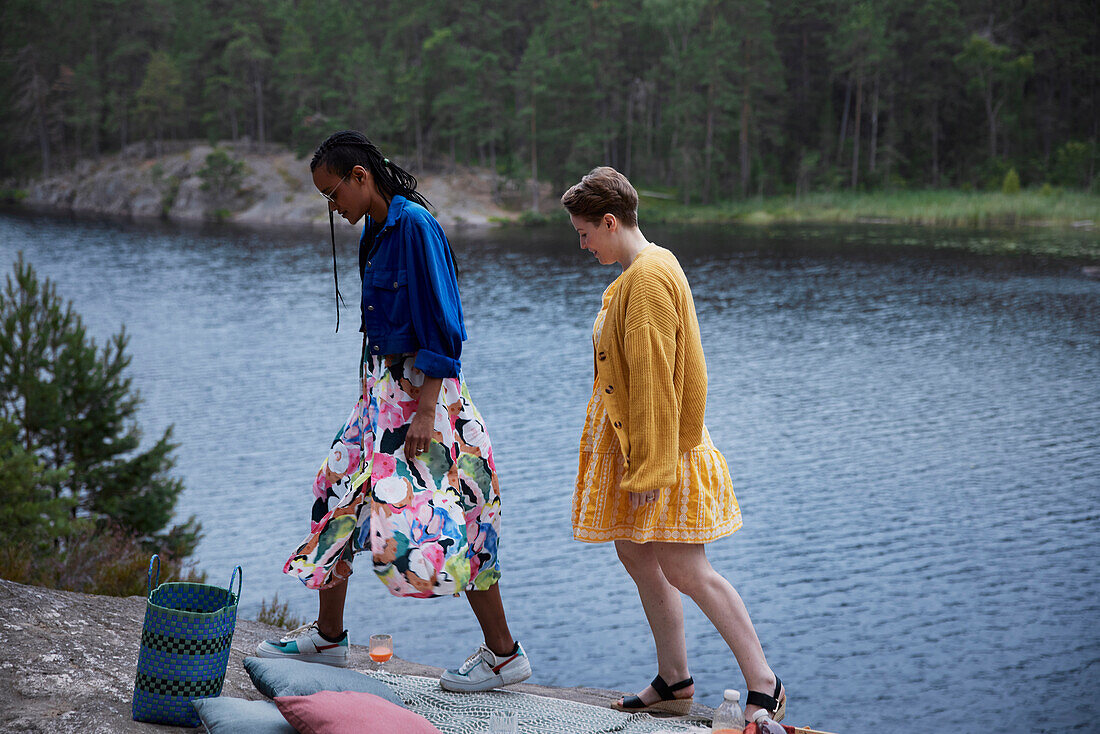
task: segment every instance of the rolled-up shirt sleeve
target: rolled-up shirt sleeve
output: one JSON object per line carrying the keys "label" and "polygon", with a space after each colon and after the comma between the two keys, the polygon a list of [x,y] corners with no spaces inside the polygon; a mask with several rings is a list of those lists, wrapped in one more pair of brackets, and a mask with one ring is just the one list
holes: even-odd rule
{"label": "rolled-up shirt sleeve", "polygon": [[415,367],[431,377],[458,377],[461,367],[460,359],[462,342],[466,337],[456,275],[445,236],[438,224],[429,216],[408,216],[402,224],[407,228],[404,238],[407,249],[408,285],[412,325],[420,346],[414,362]]}

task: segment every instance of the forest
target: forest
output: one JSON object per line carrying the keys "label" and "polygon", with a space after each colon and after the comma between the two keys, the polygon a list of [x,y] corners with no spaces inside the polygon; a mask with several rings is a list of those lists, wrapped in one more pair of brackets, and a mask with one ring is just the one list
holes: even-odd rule
{"label": "forest", "polygon": [[559,190],[597,163],[616,166],[639,184],[689,203],[819,191],[946,188],[999,190],[1008,175],[1022,183],[1094,190],[1099,184],[1100,13],[1094,0],[558,0],[513,3],[504,0],[341,3],[311,0],[5,0],[0,11],[0,178],[16,182],[69,170],[75,161],[125,149],[134,143],[200,139],[281,143],[305,154],[335,129],[360,128],[416,171],[435,166],[484,166],[508,176],[548,181]]}

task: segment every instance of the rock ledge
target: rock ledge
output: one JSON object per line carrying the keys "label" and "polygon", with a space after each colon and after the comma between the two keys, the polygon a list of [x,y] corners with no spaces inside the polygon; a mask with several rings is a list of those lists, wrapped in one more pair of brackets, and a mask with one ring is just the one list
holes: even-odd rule
{"label": "rock ledge", "polygon": [[[28,586],[0,579],[0,646],[4,651],[0,668],[0,732],[108,734],[119,732],[166,732],[174,729],[135,722],[131,718],[131,699],[146,603],[144,597],[106,597]],[[250,620],[238,619],[222,695],[251,699],[262,699],[244,670],[242,662],[262,639],[280,636],[283,630]],[[509,689],[604,707],[623,693],[591,688],[558,688],[522,683]],[[395,658],[386,667],[398,674],[438,676],[441,669]],[[350,667],[362,670],[369,668],[367,648],[353,644]],[[692,713],[708,717],[710,709],[696,703]]]}
{"label": "rock ledge", "polygon": [[[312,184],[308,158],[301,158],[280,145],[224,142],[217,146],[244,164],[244,178],[237,190],[218,199],[202,188],[203,181],[199,174],[214,146],[196,141],[173,141],[160,144],[135,144],[117,154],[79,161],[72,170],[27,184],[23,206],[41,211],[192,222],[216,219],[251,226],[304,225],[327,225],[327,207]],[[443,166],[416,173],[420,190],[432,204],[441,224],[485,226],[517,220],[531,201],[528,183],[508,179],[487,169]],[[540,211],[556,211],[560,205],[545,182],[540,187]]]}

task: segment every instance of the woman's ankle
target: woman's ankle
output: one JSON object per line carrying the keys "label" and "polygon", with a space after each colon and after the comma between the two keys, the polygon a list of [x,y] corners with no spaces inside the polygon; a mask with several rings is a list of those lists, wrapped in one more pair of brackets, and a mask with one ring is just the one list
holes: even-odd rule
{"label": "woman's ankle", "polygon": [[673,694],[675,698],[688,698],[693,697],[694,693],[694,683],[681,689],[674,691]]}
{"label": "woman's ankle", "polygon": [[751,683],[747,680],[748,690],[763,693],[769,696],[774,695],[778,678],[770,668],[766,675],[754,679]]}
{"label": "woman's ankle", "polygon": [[[660,674],[666,685],[670,687],[674,687],[692,678],[687,668],[674,671],[668,675]],[[675,689],[672,693],[675,698],[686,698],[694,695],[694,682],[687,685],[683,685]]]}
{"label": "woman's ankle", "polygon": [[330,643],[339,643],[346,635],[346,630],[341,629],[339,633],[333,634],[328,630],[318,627],[318,630],[321,636]]}
{"label": "woman's ankle", "polygon": [[339,640],[343,635],[345,631],[342,621],[334,624],[331,622],[323,622],[318,619],[316,626],[321,635],[331,641]]}
{"label": "woman's ankle", "polygon": [[[785,697],[785,690],[780,683],[780,689],[777,693],[776,688],[778,682],[778,678],[773,672],[769,670],[768,675],[757,680],[757,685],[749,685],[749,689],[750,693],[754,691],[765,694],[770,697],[774,696],[776,700],[776,708]],[[747,722],[753,722],[753,717],[757,711],[764,711],[770,715],[775,712],[759,706],[749,704],[744,707],[744,715]]]}
{"label": "woman's ankle", "polygon": [[505,657],[517,652],[518,644],[514,639],[508,637],[509,641],[498,640],[494,640],[492,644],[486,639],[485,645],[492,653],[498,657]]}

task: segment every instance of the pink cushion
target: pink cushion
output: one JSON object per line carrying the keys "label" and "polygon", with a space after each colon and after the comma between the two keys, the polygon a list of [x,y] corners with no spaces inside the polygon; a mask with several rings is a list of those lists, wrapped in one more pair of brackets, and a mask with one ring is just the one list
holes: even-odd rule
{"label": "pink cushion", "polygon": [[302,734],[392,734],[399,732],[410,734],[441,734],[438,729],[423,717],[373,694],[350,691],[320,691],[311,695],[275,697],[274,702],[287,721]]}

